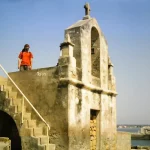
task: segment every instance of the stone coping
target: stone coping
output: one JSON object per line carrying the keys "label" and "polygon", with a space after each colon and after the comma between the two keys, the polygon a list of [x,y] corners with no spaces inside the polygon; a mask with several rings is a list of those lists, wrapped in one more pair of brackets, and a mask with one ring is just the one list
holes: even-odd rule
{"label": "stone coping", "polygon": [[76,86],[82,88],[95,92],[99,93],[108,94],[114,96],[119,95],[114,91],[112,91],[100,88],[95,86],[91,84],[88,84],[84,83],[81,81],[75,79],[69,78],[61,78],[59,79],[60,83],[65,84],[71,84]]}

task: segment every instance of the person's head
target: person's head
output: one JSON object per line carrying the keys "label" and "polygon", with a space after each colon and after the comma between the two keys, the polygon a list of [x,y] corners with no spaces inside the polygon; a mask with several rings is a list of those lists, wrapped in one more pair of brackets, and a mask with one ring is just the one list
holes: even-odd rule
{"label": "person's head", "polygon": [[30,46],[28,45],[30,44],[25,44],[24,47],[24,51],[29,51]]}

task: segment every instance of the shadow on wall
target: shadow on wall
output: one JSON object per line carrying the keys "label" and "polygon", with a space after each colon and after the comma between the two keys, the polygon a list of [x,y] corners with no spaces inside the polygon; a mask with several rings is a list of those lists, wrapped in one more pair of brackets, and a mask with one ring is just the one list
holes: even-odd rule
{"label": "shadow on wall", "polygon": [[91,32],[91,60],[92,66],[91,64],[92,75],[98,78],[100,78],[100,40],[98,30],[94,27],[92,27]]}
{"label": "shadow on wall", "polygon": [[2,111],[0,111],[0,137],[6,137],[10,139],[11,141],[11,150],[22,150],[21,145],[21,139],[19,133],[19,132],[15,123],[11,116],[10,116],[6,113]]}

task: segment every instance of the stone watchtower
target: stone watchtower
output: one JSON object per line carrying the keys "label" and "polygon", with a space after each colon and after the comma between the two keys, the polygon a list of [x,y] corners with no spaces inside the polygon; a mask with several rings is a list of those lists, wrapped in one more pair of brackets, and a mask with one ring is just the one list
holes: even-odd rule
{"label": "stone watchtower", "polygon": [[68,124],[69,146],[69,150],[90,150],[88,149],[97,150],[116,150],[116,95],[115,78],[113,74],[113,66],[111,62],[110,58],[108,54],[108,45],[106,40],[95,18],[90,18],[90,7],[88,3],[84,5],[85,11],[85,15],[82,20],[80,20],[65,30],[65,41],[61,45],[61,55],[59,61],[59,66],[61,69],[61,82],[67,84],[68,90]]}

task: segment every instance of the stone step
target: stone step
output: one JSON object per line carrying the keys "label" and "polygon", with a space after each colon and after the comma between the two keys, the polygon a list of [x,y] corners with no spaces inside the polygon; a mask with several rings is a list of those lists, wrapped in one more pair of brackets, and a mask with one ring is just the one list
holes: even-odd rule
{"label": "stone step", "polygon": [[18,113],[18,110],[16,105],[12,105],[10,106],[9,107],[9,111],[12,113]]}
{"label": "stone step", "polygon": [[43,128],[43,134],[47,136],[49,132],[49,131],[48,127],[44,125]]}
{"label": "stone step", "polygon": [[4,84],[4,90],[11,92],[12,92],[12,87],[10,86],[5,86]]}
{"label": "stone step", "polygon": [[21,101],[23,100],[18,98],[14,99],[12,97],[13,103],[14,105],[18,105],[21,106],[23,101]]}
{"label": "stone step", "polygon": [[9,98],[18,99],[22,99],[23,97],[20,93],[20,92],[15,91],[11,91],[8,89],[4,90],[6,89],[3,90],[6,92],[6,97]]}
{"label": "stone step", "polygon": [[38,137],[34,137],[36,140],[39,146],[40,145],[49,144],[49,136],[40,136]]}
{"label": "stone step", "polygon": [[4,91],[4,85],[0,85],[0,91]]}
{"label": "stone step", "polygon": [[31,113],[26,113],[28,112],[24,113],[24,117],[23,115],[24,119],[25,120],[31,120]]}
{"label": "stone step", "polygon": [[45,144],[43,145],[39,145],[39,146],[38,150],[55,150],[56,148],[55,144]]}
{"label": "stone step", "polygon": [[25,127],[28,128],[35,128],[36,126],[36,120],[24,120]]}
{"label": "stone step", "polygon": [[[8,99],[7,102],[5,100],[5,107],[9,107],[9,111],[14,112],[12,113],[17,113],[22,112],[22,107],[20,105],[16,105],[12,104],[11,100],[12,101],[13,100]],[[9,100],[9,101],[8,102],[8,100]]]}
{"label": "stone step", "polygon": [[[15,102],[17,104],[14,104],[14,99],[13,101],[13,104],[18,106],[19,109],[22,113],[22,104],[21,100],[17,100],[21,102]],[[25,114],[29,112],[27,112],[27,108],[24,103],[23,110],[24,110],[23,113]],[[19,103],[19,104],[18,105],[18,103]]]}
{"label": "stone step", "polygon": [[4,85],[4,89],[14,92],[15,92],[19,93],[18,89],[13,85]]}
{"label": "stone step", "polygon": [[[12,87],[12,91],[14,91],[19,92],[15,85],[9,80],[8,79],[7,84],[4,85]],[[18,87],[18,88],[20,87],[16,84]],[[14,80],[14,82],[15,82],[15,81]]]}
{"label": "stone step", "polygon": [[49,136],[41,136],[40,139],[40,143],[41,145],[45,144],[49,144]]}
{"label": "stone step", "polygon": [[23,136],[33,136],[33,128],[26,128],[23,130],[25,130],[24,134],[26,134]]}
{"label": "stone step", "polygon": [[0,76],[0,85],[5,85],[6,87],[7,84],[7,80],[8,82],[7,78],[1,78]]}
{"label": "stone step", "polygon": [[49,149],[50,150],[55,150],[56,149],[56,145],[54,144],[50,144],[48,145]]}
{"label": "stone step", "polygon": [[27,110],[25,109],[27,109],[25,105],[24,107],[24,112],[22,113],[27,113]]}
{"label": "stone step", "polygon": [[5,107],[10,107],[8,106],[13,105],[13,100],[10,98],[6,98],[4,102],[5,103]]}
{"label": "stone step", "polygon": [[43,134],[43,128],[41,127],[35,127],[37,128],[33,128],[33,134],[35,137],[38,136],[42,136]]}
{"label": "stone step", "polygon": [[20,103],[17,104],[18,112],[22,112],[22,104]]}
{"label": "stone step", "polygon": [[11,90],[11,92],[8,90],[4,90],[6,93],[6,98],[18,99],[16,98],[18,98],[17,93],[18,92],[12,92]]}
{"label": "stone step", "polygon": [[[19,92],[15,85],[9,80],[8,80],[6,84],[4,84],[4,86],[9,87],[11,87],[11,90],[17,92]],[[5,89],[6,89],[6,88],[5,87]]]}
{"label": "stone step", "polygon": [[19,113],[15,114],[14,119],[19,121],[20,122],[21,122],[22,114],[21,112],[17,112]]}
{"label": "stone step", "polygon": [[0,76],[0,84],[4,84],[7,85],[8,79],[7,78],[3,78],[3,80]]}
{"label": "stone step", "polygon": [[7,81],[7,85],[10,86],[15,86],[13,84],[10,80],[9,78]]}

